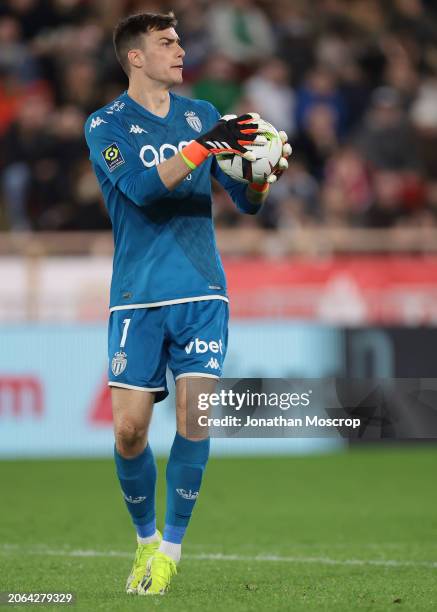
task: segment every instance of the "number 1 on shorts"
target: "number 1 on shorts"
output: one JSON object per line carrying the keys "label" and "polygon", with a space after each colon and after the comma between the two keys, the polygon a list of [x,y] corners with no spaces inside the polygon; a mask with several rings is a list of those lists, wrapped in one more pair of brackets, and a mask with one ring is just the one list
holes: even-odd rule
{"label": "number 1 on shorts", "polygon": [[120,348],[124,348],[126,342],[128,329],[130,324],[131,319],[130,318],[128,319],[124,319],[123,324],[123,331],[121,340],[120,344]]}

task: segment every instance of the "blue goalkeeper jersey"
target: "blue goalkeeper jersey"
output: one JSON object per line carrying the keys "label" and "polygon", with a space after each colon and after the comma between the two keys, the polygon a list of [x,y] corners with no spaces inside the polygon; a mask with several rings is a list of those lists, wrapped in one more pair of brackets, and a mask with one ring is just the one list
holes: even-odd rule
{"label": "blue goalkeeper jersey", "polygon": [[246,199],[246,185],[235,181],[224,174],[213,157],[209,158],[170,192],[158,176],[157,165],[173,156],[191,141],[210,129],[219,119],[218,111],[208,102],[190,99],[171,93],[169,114],[164,118],[155,115],[137,103],[125,92],[116,100],[92,114],[85,123],[85,135],[90,151],[90,159],[99,182],[112,223],[115,247],[110,299],[110,310],[140,308],[207,299],[227,299],[225,275],[216,245],[212,218],[211,173],[219,180],[242,212],[253,214],[260,208]]}

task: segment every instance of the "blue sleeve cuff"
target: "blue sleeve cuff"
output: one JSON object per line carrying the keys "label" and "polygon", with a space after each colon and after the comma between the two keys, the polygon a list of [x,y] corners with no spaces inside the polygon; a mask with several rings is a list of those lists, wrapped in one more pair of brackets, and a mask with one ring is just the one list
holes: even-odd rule
{"label": "blue sleeve cuff", "polygon": [[254,204],[248,200],[246,194],[247,184],[245,183],[238,182],[225,174],[221,169],[215,159],[212,160],[211,172],[229,194],[239,211],[248,214],[257,214],[261,208],[263,204]]}
{"label": "blue sleeve cuff", "polygon": [[260,204],[255,204],[249,201],[246,195],[247,185],[248,184],[236,183],[230,191],[230,194],[235,203],[240,211],[244,213],[253,215],[258,213],[262,205]]}

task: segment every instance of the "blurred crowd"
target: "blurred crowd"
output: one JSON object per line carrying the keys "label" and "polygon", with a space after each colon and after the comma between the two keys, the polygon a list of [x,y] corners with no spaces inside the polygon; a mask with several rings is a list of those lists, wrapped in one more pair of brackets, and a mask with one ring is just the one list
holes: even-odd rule
{"label": "blurred crowd", "polygon": [[210,100],[222,114],[258,111],[264,118],[288,133],[294,152],[289,169],[273,190],[268,204],[257,218],[239,215],[222,190],[215,185],[215,217],[217,226],[257,224],[269,229],[317,225],[377,227],[400,225],[437,225],[437,79],[437,2],[430,0],[192,0],[155,1],[113,0],[2,0],[0,10],[0,228],[16,230],[99,230],[111,227],[88,158],[82,127],[88,114],[125,91],[127,82],[112,49],[112,28],[121,17],[138,11],[174,11],[179,22],[178,29],[186,54],[182,95]]}

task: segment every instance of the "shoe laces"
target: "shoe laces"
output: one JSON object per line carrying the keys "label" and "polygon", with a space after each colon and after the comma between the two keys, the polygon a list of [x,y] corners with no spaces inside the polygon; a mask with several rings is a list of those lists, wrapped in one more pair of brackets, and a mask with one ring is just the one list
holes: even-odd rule
{"label": "shoe laces", "polygon": [[131,572],[128,578],[127,583],[128,588],[135,588],[147,572],[149,567],[148,562],[155,549],[153,546],[154,542],[150,544],[140,544],[138,543]]}
{"label": "shoe laces", "polygon": [[[176,564],[173,559],[162,553],[158,551],[152,559],[153,571],[153,575],[161,581],[167,584],[173,575],[177,573]],[[154,564],[154,561],[158,561],[159,562]]]}
{"label": "shoe laces", "polygon": [[135,565],[136,571],[137,571],[145,566],[147,562],[144,558],[145,556],[150,554],[150,550],[148,549],[149,545],[138,545],[135,556]]}

